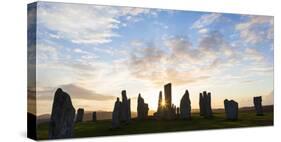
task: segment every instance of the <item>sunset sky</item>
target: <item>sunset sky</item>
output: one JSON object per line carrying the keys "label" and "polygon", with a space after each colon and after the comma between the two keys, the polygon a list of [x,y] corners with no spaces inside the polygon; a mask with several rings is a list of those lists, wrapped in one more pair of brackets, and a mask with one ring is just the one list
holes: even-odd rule
{"label": "sunset sky", "polygon": [[223,108],[223,99],[233,99],[237,101],[240,107],[253,105],[252,96],[263,96],[263,104],[273,104],[273,17],[267,16],[243,15],[169,10],[136,8],[57,3],[38,2],[37,11],[37,39],[36,48],[37,58],[36,75],[37,114],[50,113],[55,90],[60,87],[70,94],[75,108],[83,107],[86,111],[99,110],[112,111],[116,97],[121,97],[121,90],[127,90],[127,96],[132,99],[131,107],[132,111],[136,111],[138,93],[141,93],[144,99],[149,105],[150,110],[156,110],[157,106],[159,91],[163,89],[164,84],[172,82],[172,102],[178,106],[181,98],[187,88],[190,94],[193,109],[199,108],[199,92],[206,90],[212,92],[212,108]]}

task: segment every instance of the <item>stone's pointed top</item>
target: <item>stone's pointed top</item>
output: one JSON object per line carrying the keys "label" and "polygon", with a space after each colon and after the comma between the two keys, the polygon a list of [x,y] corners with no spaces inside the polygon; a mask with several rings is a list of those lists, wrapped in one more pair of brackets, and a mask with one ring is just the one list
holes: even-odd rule
{"label": "stone's pointed top", "polygon": [[120,100],[118,96],[116,101],[119,102]]}
{"label": "stone's pointed top", "polygon": [[127,100],[126,91],[127,90],[122,90],[121,95],[122,93],[122,101]]}
{"label": "stone's pointed top", "polygon": [[189,96],[189,92],[188,89],[186,89],[185,94],[188,94]]}
{"label": "stone's pointed top", "polygon": [[207,92],[205,91],[203,91],[203,95],[207,95]]}
{"label": "stone's pointed top", "polygon": [[78,108],[78,111],[84,111],[84,109],[82,108]]}
{"label": "stone's pointed top", "polygon": [[141,97],[141,94],[139,93],[138,97]]}
{"label": "stone's pointed top", "polygon": [[60,88],[59,87],[56,91],[56,93],[60,93],[64,91]]}

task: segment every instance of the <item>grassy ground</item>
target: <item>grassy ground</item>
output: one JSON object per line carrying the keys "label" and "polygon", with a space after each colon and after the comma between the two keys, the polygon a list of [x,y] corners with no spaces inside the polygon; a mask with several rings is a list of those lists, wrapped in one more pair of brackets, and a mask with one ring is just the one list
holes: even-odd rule
{"label": "grassy ground", "polygon": [[[105,136],[115,135],[134,134],[149,133],[166,132],[181,131],[198,130],[209,129],[232,128],[242,127],[265,126],[269,126],[273,125],[273,112],[266,112],[264,116],[256,116],[254,112],[239,112],[239,120],[233,121],[225,120],[225,114],[221,112],[222,113],[214,113],[214,117],[210,119],[205,119],[197,113],[192,113],[192,120],[177,120],[167,121],[161,120],[163,121],[150,120],[140,121],[136,120],[132,120],[131,124],[122,126],[121,128],[115,129],[111,129],[111,120],[104,120],[96,122],[83,122],[75,124],[74,137],[82,137]],[[47,139],[48,135],[48,125],[49,124],[46,123],[38,125],[38,139]]]}

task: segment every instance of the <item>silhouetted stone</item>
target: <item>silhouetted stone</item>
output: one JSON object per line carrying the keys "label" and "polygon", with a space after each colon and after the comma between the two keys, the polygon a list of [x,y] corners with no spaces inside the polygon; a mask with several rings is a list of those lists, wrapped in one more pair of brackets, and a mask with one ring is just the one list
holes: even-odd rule
{"label": "silhouetted stone", "polygon": [[84,113],[84,109],[82,108],[80,108],[77,110],[76,123],[78,122],[82,122],[83,120]]}
{"label": "silhouetted stone", "polygon": [[187,89],[186,91],[182,98],[180,102],[180,118],[183,119],[190,119],[191,117],[191,104],[189,96],[189,93]]}
{"label": "silhouetted stone", "polygon": [[97,120],[96,112],[92,112],[92,121],[94,122],[98,121]]}
{"label": "silhouetted stone", "polygon": [[167,83],[169,84],[164,85],[164,89],[165,101],[165,107],[167,108],[171,108],[172,102],[171,104],[172,100],[172,90],[171,86],[172,88],[171,83]]}
{"label": "silhouetted stone", "polygon": [[112,128],[116,128],[120,127],[120,121],[121,115],[120,117],[121,113],[121,103],[118,97],[115,103],[114,108],[114,109],[112,113]]}
{"label": "silhouetted stone", "polygon": [[163,101],[164,103],[162,96],[162,91],[160,91],[159,94],[158,101],[158,105],[157,112],[154,113],[154,117],[157,119],[162,119],[164,114],[163,110],[164,111]]}
{"label": "silhouetted stone", "polygon": [[128,123],[130,122],[131,118],[131,114],[130,103],[130,99],[127,98],[126,94],[126,90],[124,90],[120,93],[122,94],[121,111],[121,121]]}
{"label": "silhouetted stone", "polygon": [[148,104],[145,103],[143,97],[142,99],[141,94],[139,94],[138,97],[137,113],[137,116],[139,120],[142,120],[147,118],[148,117],[148,113],[149,107],[148,109]]}
{"label": "silhouetted stone", "polygon": [[205,107],[203,98],[203,94],[201,93],[200,92],[199,99],[200,112],[200,116],[204,116],[205,112]]}
{"label": "silhouetted stone", "polygon": [[224,103],[226,118],[229,120],[237,120],[238,118],[238,103],[233,100],[230,100],[230,101],[226,99],[225,98]]}
{"label": "silhouetted stone", "polygon": [[262,99],[262,97],[260,96],[256,97],[254,97],[253,100],[256,112],[257,117],[258,116],[262,116],[263,114]]}
{"label": "silhouetted stone", "polygon": [[209,91],[209,94],[208,92],[206,96],[204,96],[205,100],[204,98],[205,104],[205,117],[208,118],[212,117],[213,113],[212,115],[211,101],[211,94]]}
{"label": "silhouetted stone", "polygon": [[210,91],[208,94],[205,90],[203,93],[204,94],[200,93],[200,98],[199,102],[200,108],[200,113],[201,117],[202,115],[206,118],[208,118],[212,117],[212,113],[211,102],[211,95]]}
{"label": "silhouetted stone", "polygon": [[163,106],[162,105],[163,100],[162,97],[162,91],[159,92],[158,106],[157,112],[163,111],[162,110]]}
{"label": "silhouetted stone", "polygon": [[72,104],[72,102],[70,96],[65,92],[61,89],[60,88],[56,90],[54,98],[53,103],[50,121],[49,124],[49,130],[48,135],[49,139],[69,138],[71,138],[73,135],[73,131],[75,114],[75,110]]}

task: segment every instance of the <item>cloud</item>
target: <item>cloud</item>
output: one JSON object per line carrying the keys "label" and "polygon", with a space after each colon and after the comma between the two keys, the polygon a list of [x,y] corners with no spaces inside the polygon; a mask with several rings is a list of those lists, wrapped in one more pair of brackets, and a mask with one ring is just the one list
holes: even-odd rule
{"label": "cloud", "polygon": [[[69,84],[65,85],[62,85],[58,87],[61,88],[70,95],[72,99],[76,99],[93,100],[100,101],[113,100],[117,98],[115,96],[107,95],[100,94],[94,91],[86,89],[82,87],[75,84]],[[53,97],[55,90],[56,89],[48,88],[44,88],[42,91],[42,89],[37,91],[37,98],[41,100],[51,100]]]}
{"label": "cloud", "polygon": [[207,26],[210,25],[221,17],[222,15],[218,13],[212,13],[210,14],[206,14],[202,15],[199,19],[195,21],[191,27],[193,29],[202,29]]}
{"label": "cloud", "polygon": [[250,60],[258,62],[261,62],[266,59],[264,57],[259,51],[258,53],[257,49],[253,48],[245,48],[246,57],[245,55],[244,58],[246,60]]}
{"label": "cloud", "polygon": [[54,3],[42,3],[38,2],[38,25],[52,31],[52,37],[57,37],[79,44],[90,44],[94,45],[111,42],[111,38],[121,36],[113,30],[120,28],[119,27],[123,24],[119,18],[123,16],[129,16],[134,18],[141,14],[149,14],[150,10],[140,8],[118,7],[103,6],[89,5],[80,4]]}
{"label": "cloud", "polygon": [[[137,78],[143,80],[147,80],[158,86],[167,82],[171,82],[176,85],[180,85],[193,83],[197,83],[201,81],[205,81],[214,77],[218,76],[221,78],[225,75],[232,75],[232,70],[242,74],[235,74],[235,76],[243,76],[244,73],[248,74],[250,71],[252,75],[264,76],[264,73],[272,73],[272,69],[271,65],[264,61],[265,57],[261,52],[256,49],[250,48],[242,48],[228,42],[220,32],[216,31],[212,31],[200,38],[197,46],[193,45],[192,44],[187,37],[179,36],[166,38],[160,41],[164,45],[157,43],[149,43],[138,41],[132,41],[133,50],[130,55],[128,63],[128,68],[131,74]],[[239,81],[251,80],[248,75],[243,78],[238,78]],[[233,78],[226,78],[222,81],[231,80]],[[253,83],[256,81],[248,81],[246,83]]]}
{"label": "cloud", "polygon": [[254,44],[267,40],[272,40],[273,38],[274,27],[273,26],[273,17],[267,16],[246,16],[247,20],[244,22],[237,24],[235,28],[240,32],[240,36],[245,42],[249,43]]}

